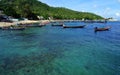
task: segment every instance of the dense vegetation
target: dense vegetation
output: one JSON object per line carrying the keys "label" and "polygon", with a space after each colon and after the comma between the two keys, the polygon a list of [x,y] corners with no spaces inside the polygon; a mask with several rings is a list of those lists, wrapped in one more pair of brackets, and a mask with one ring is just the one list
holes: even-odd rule
{"label": "dense vegetation", "polygon": [[48,17],[53,17],[55,19],[84,19],[82,18],[87,19],[91,19],[89,20],[98,19],[102,19],[102,17],[92,13],[84,12],[80,12],[71,10],[66,8],[58,7],[54,8],[56,7],[51,7],[37,0],[0,0],[0,10],[3,10],[5,14],[10,15],[8,16],[12,16],[16,18],[25,17],[31,19],[37,19],[38,14],[39,16],[43,16],[46,20]]}

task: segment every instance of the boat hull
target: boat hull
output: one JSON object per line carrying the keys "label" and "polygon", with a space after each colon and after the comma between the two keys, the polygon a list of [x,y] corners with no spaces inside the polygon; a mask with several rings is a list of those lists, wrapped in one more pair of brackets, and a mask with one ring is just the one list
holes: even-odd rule
{"label": "boat hull", "polygon": [[53,24],[50,26],[63,26],[63,24]]}
{"label": "boat hull", "polygon": [[83,28],[87,25],[82,25],[84,26],[63,26],[63,28]]}
{"label": "boat hull", "polygon": [[18,26],[30,27],[42,27],[44,25],[20,25]]}
{"label": "boat hull", "polygon": [[5,30],[25,30],[25,27],[3,27],[0,29]]}
{"label": "boat hull", "polygon": [[94,28],[95,32],[100,31],[107,31],[112,27],[107,27],[103,28],[95,28],[95,30]]}

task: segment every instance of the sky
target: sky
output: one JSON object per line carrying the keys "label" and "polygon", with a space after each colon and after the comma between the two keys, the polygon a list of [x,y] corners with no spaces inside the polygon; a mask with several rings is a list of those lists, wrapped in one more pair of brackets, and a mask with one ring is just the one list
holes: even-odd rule
{"label": "sky", "polygon": [[116,19],[120,20],[120,0],[38,0],[40,1],[49,5],[49,6],[58,7],[63,7],[77,11],[88,12],[94,13],[101,16],[106,18],[113,17],[115,19]]}

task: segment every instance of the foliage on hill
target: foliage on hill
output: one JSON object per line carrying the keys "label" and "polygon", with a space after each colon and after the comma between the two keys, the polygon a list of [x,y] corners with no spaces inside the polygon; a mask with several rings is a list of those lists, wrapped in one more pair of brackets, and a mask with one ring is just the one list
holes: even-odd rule
{"label": "foliage on hill", "polygon": [[80,12],[71,10],[66,8],[58,7],[51,7],[37,0],[1,0],[0,3],[0,10],[3,10],[5,14],[10,15],[8,16],[12,16],[16,18],[25,17],[31,19],[37,19],[38,14],[39,16],[43,16],[46,20],[48,17],[52,17],[56,19],[84,19],[82,18],[91,20],[96,19],[103,19],[102,17],[92,13],[86,12]]}

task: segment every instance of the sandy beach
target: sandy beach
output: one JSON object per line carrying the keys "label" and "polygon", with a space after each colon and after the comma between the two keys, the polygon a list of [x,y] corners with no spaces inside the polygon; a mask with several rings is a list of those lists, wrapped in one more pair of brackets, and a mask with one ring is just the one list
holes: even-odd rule
{"label": "sandy beach", "polygon": [[24,21],[18,21],[10,23],[8,22],[0,22],[0,27],[8,26],[12,25],[21,24],[26,24],[39,23],[43,24],[51,22],[48,20],[26,20]]}

